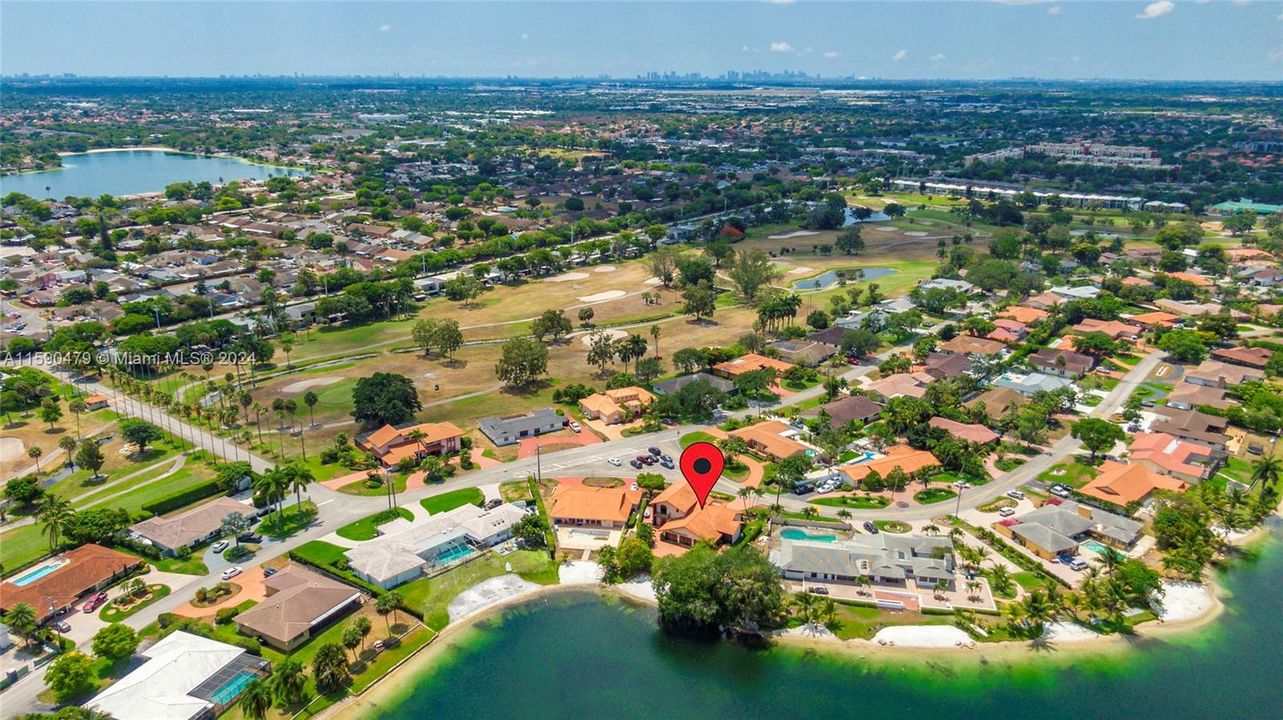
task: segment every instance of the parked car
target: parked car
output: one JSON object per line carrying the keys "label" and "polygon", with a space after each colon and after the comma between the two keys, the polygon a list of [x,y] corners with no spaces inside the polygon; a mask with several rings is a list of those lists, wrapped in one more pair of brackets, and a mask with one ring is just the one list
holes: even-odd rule
{"label": "parked car", "polygon": [[503,503],[502,499],[498,498],[492,498],[483,503],[483,509],[489,510],[495,508],[499,506]]}
{"label": "parked car", "polygon": [[662,454],[660,457],[661,462],[673,463],[674,459],[670,455],[666,454]]}
{"label": "parked car", "polygon": [[1088,563],[1083,560],[1078,558],[1074,558],[1069,564],[1068,562],[1070,568],[1076,571],[1084,571],[1089,567]]}
{"label": "parked car", "polygon": [[640,469],[644,466],[639,460],[635,459],[630,461],[630,465],[635,469]]}
{"label": "parked car", "polygon": [[661,450],[657,447],[652,446],[648,448],[648,452],[653,456],[657,458],[663,454]]}
{"label": "parked car", "polygon": [[875,524],[871,521],[865,521],[862,526],[865,531],[870,534],[878,534],[879,531]]}
{"label": "parked car", "polygon": [[580,433],[582,429],[581,425],[576,421],[572,421],[568,424],[571,430],[576,433]]}
{"label": "parked car", "polygon": [[1050,493],[1062,498],[1070,498],[1072,494],[1071,488],[1061,485],[1055,485],[1050,488]]}
{"label": "parked car", "polygon": [[107,594],[104,592],[99,592],[90,597],[81,610],[86,613],[91,613],[107,601]]}
{"label": "parked car", "polygon": [[607,461],[610,465],[617,467],[621,466],[622,462],[618,458],[614,457],[610,457]]}
{"label": "parked car", "polygon": [[968,489],[972,487],[971,483],[962,480],[958,480],[953,483],[954,486],[960,489]]}
{"label": "parked car", "polygon": [[814,485],[808,482],[804,482],[796,484],[792,491],[794,495],[804,495],[813,491],[814,489]]}
{"label": "parked car", "polygon": [[221,576],[221,580],[229,580],[243,573],[243,568],[238,566],[224,570]]}
{"label": "parked car", "polygon": [[61,633],[67,633],[71,631],[71,626],[68,622],[64,621],[58,621],[53,625],[57,631]]}
{"label": "parked car", "polygon": [[1007,507],[1003,508],[999,511],[999,515],[1004,518],[1014,516],[1017,511],[1013,508]]}
{"label": "parked car", "polygon": [[646,465],[654,465],[657,461],[655,457],[650,455],[645,455],[647,456],[642,456],[642,462]]}
{"label": "parked car", "polygon": [[263,570],[264,577],[269,577],[275,574],[278,570],[274,567],[268,567]]}
{"label": "parked car", "polygon": [[1022,491],[1018,490],[1012,490],[1008,492],[1007,491],[1006,496],[1017,500],[1021,500],[1025,499],[1026,495]]}
{"label": "parked car", "polygon": [[662,467],[670,470],[675,469],[674,463],[669,459],[661,459],[659,463]]}
{"label": "parked car", "polygon": [[814,586],[809,588],[809,592],[813,594],[822,595],[828,595],[830,590],[826,587],[820,586]]}
{"label": "parked car", "polygon": [[248,531],[242,533],[237,536],[238,541],[244,543],[261,543],[263,540],[263,535]]}
{"label": "parked car", "polygon": [[221,540],[214,543],[211,547],[214,552],[221,552],[227,548],[229,544],[226,540]]}

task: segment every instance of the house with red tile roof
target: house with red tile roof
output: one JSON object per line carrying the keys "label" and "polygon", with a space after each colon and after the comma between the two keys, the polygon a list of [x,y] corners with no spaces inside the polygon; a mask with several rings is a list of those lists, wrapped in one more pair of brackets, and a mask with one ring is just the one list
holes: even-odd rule
{"label": "house with red tile roof", "polygon": [[1107,460],[1099,467],[1097,476],[1079,490],[1082,494],[1119,506],[1126,506],[1132,503],[1142,503],[1150,499],[1156,490],[1182,491],[1190,487],[1188,482],[1156,472],[1147,465],[1140,463],[1121,463]]}
{"label": "house with red tile roof", "polygon": [[401,426],[386,425],[371,433],[356,438],[356,446],[374,455],[384,467],[393,467],[407,457],[421,459],[429,455],[440,455],[458,451],[461,447],[461,442],[464,432],[451,422],[408,424]]}
{"label": "house with red tile roof", "polygon": [[554,492],[548,514],[554,525],[565,526],[599,527],[610,529],[622,529],[640,504],[643,492],[626,487],[612,488],[564,484],[558,486]]}
{"label": "house with red tile roof", "polygon": [[1133,323],[1141,325],[1148,328],[1172,328],[1182,318],[1177,314],[1159,311],[1154,311],[1130,316],[1127,319]]}
{"label": "house with red tile roof", "polygon": [[856,464],[839,466],[838,470],[849,477],[856,485],[874,472],[884,478],[896,468],[909,475],[941,465],[939,461],[930,451],[918,450],[907,445],[897,445],[886,449],[883,457]]}
{"label": "house with red tile roof", "polygon": [[1196,483],[1210,476],[1216,465],[1217,454],[1211,447],[1189,441],[1179,439],[1164,433],[1136,433],[1128,447],[1130,460],[1135,463],[1142,463],[1156,472],[1191,483]]}
{"label": "house with red tile roof", "polygon": [[811,448],[792,437],[794,430],[787,424],[778,420],[768,420],[730,431],[728,435],[741,439],[750,449],[776,461],[805,452]]}
{"label": "house with red tile roof", "polygon": [[997,442],[1001,436],[983,425],[963,423],[941,417],[933,417],[927,422],[930,427],[942,429],[955,438],[964,442],[973,443],[984,445]]}
{"label": "house with red tile roof", "polygon": [[652,523],[657,530],[660,541],[688,548],[702,540],[715,545],[734,544],[742,535],[743,524],[740,512],[718,500],[710,500],[702,509],[694,492],[686,482],[678,482],[667,487],[650,502]]}
{"label": "house with red tile roof", "polygon": [[1115,341],[1123,339],[1137,339],[1143,332],[1143,327],[1128,324],[1113,320],[1106,321],[1093,318],[1084,318],[1081,322],[1071,328],[1075,331],[1083,334],[1096,332],[1103,333]]}
{"label": "house with red tile roof", "polygon": [[1020,305],[1016,305],[1009,307],[998,313],[998,318],[1006,318],[1029,325],[1049,317],[1049,313],[1042,309]]}
{"label": "house with red tile roof", "polygon": [[34,607],[38,622],[42,622],[62,610],[70,608],[85,594],[101,590],[128,576],[144,563],[140,558],[95,544],[86,544],[15,573],[0,583],[0,610],[7,612],[20,603]]}
{"label": "house with red tile roof", "polygon": [[1229,348],[1219,348],[1212,350],[1210,354],[1213,359],[1233,364],[1260,369],[1264,369],[1275,352],[1263,347],[1246,347],[1238,346]]}

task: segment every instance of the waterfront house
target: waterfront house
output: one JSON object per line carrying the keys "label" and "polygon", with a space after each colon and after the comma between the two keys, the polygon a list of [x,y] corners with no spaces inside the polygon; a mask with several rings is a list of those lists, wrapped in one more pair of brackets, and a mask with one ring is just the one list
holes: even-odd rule
{"label": "waterfront house", "polygon": [[955,577],[955,567],[952,542],[949,538],[880,533],[875,535],[856,535],[850,539],[825,542],[784,539],[771,558],[786,579],[815,583],[855,585],[866,579],[871,583],[903,588],[913,584],[920,588],[931,588],[938,582],[944,582],[952,589]]}
{"label": "waterfront house", "polygon": [[1053,498],[1042,507],[1018,517],[1008,518],[993,525],[996,531],[1044,560],[1055,561],[1059,555],[1075,555],[1081,544],[1089,540],[1095,540],[1120,550],[1130,549],[1141,536],[1142,523],[1129,518],[1073,501]]}
{"label": "waterfront house", "polygon": [[550,519],[555,526],[600,528],[613,530],[622,529],[640,504],[643,492],[635,486],[612,488],[563,484],[557,487],[553,494],[548,512]]}
{"label": "waterfront house", "polygon": [[350,586],[297,564],[292,564],[263,579],[264,598],[255,606],[239,613],[235,619],[239,632],[258,637],[273,647],[286,652],[294,650],[357,604],[361,597],[361,592]]}

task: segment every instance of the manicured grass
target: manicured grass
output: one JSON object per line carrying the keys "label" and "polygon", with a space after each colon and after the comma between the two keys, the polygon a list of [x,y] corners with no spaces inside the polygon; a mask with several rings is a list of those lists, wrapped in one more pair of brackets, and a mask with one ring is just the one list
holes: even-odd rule
{"label": "manicured grass", "polygon": [[0,534],[0,563],[4,566],[6,573],[20,568],[48,555],[50,551],[48,541],[38,524],[31,524]]}
{"label": "manicured grass", "polygon": [[465,488],[425,498],[420,501],[420,505],[431,514],[436,514],[454,509],[466,504],[481,505],[485,499],[483,494],[478,488]]}
{"label": "manicured grass", "polygon": [[1045,471],[1038,476],[1038,480],[1048,484],[1060,483],[1073,488],[1080,488],[1089,482],[1096,474],[1095,470],[1089,466],[1074,460],[1070,460],[1058,464]]}
{"label": "manicured grass", "polygon": [[684,449],[689,446],[698,442],[708,442],[716,445],[717,438],[703,431],[696,431],[682,435],[679,441],[680,445]]}
{"label": "manicured grass", "polygon": [[342,527],[336,531],[339,536],[354,541],[362,541],[372,539],[378,535],[377,527],[400,517],[406,520],[413,520],[413,514],[407,509],[398,507],[391,510],[384,510],[361,519]]}
{"label": "manicured grass", "polygon": [[312,540],[296,548],[291,552],[311,563],[323,567],[327,567],[340,560],[345,560],[345,549],[333,544],[318,540]]}
{"label": "manicured grass", "polygon": [[484,580],[506,574],[505,566],[510,564],[513,572],[528,581],[546,585],[555,584],[558,580],[558,566],[543,552],[522,550],[502,557],[496,553],[490,553],[452,569],[434,578],[414,580],[396,589],[402,596],[407,606],[418,609],[422,614],[426,626],[438,631],[449,624],[448,606],[450,601],[460,593]]}
{"label": "manicured grass", "polygon": [[1046,581],[1040,578],[1032,572],[1017,572],[1012,577],[1016,583],[1026,590],[1030,591],[1043,588]]}
{"label": "manicured grass", "polygon": [[878,520],[873,523],[880,531],[896,534],[906,533],[910,530],[910,526],[902,521],[892,520]]}
{"label": "manicured grass", "polygon": [[121,609],[112,602],[108,602],[98,613],[101,620],[112,623],[122,621],[170,594],[170,588],[162,584],[152,584],[147,587],[149,596],[125,609]]}
{"label": "manicured grass", "polygon": [[[339,492],[352,495],[371,497],[387,495],[388,491],[386,485],[389,480],[385,478],[380,484],[370,487],[367,480],[363,478],[339,487]],[[406,481],[406,475],[397,474],[392,476],[390,482],[394,483],[394,489],[399,493],[405,491]]]}
{"label": "manicured grass", "polygon": [[946,488],[928,488],[923,490],[916,492],[913,497],[919,504],[929,504],[938,503],[956,497],[956,492]]}
{"label": "manicured grass", "polygon": [[[881,628],[899,625],[948,625],[953,623],[953,615],[927,615],[909,612],[901,612],[891,613],[872,606],[857,605],[838,601],[835,621],[828,626],[837,637],[844,640],[855,639],[871,639]],[[795,619],[791,619],[790,625],[795,626],[801,623]]]}
{"label": "manicured grass", "polygon": [[315,518],[317,511],[316,504],[309,500],[304,502],[299,506],[292,504],[283,507],[281,513],[274,513],[267,515],[259,526],[259,530],[264,534],[274,538],[283,538],[291,536],[309,525]]}
{"label": "manicured grass", "polygon": [[998,460],[995,462],[995,466],[1000,470],[1004,472],[1008,472],[1024,464],[1026,460],[1022,458],[1008,456]]}
{"label": "manicured grass", "polygon": [[888,498],[881,496],[842,496],[820,498],[810,501],[813,504],[834,507],[843,507],[859,509],[881,509],[886,507],[891,503]]}
{"label": "manicured grass", "polygon": [[529,483],[524,480],[501,483],[499,487],[501,499],[505,502],[518,502],[525,501],[529,502],[534,500]]}
{"label": "manicured grass", "polygon": [[203,576],[208,574],[209,570],[201,558],[197,554],[185,559],[172,557],[149,561],[156,569],[165,572]]}

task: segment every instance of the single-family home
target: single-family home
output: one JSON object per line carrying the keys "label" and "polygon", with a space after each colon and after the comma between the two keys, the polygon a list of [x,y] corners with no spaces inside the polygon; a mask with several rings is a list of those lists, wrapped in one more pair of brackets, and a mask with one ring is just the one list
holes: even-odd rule
{"label": "single-family home", "polygon": [[1156,490],[1182,491],[1190,487],[1187,482],[1170,476],[1158,474],[1147,465],[1139,463],[1123,463],[1107,460],[1099,466],[1096,476],[1078,491],[1084,495],[1122,507],[1132,503],[1143,503],[1149,499]]}
{"label": "single-family home", "polygon": [[777,375],[782,375],[795,366],[790,363],[755,353],[749,353],[737,358],[713,365],[713,372],[729,379],[733,379],[744,373],[764,369],[773,369]]}
{"label": "single-family home", "polygon": [[384,467],[394,467],[407,457],[420,460],[429,455],[443,455],[458,451],[462,446],[463,431],[451,422],[434,423],[408,423],[397,426],[386,425],[373,432],[357,436],[355,443],[357,447],[374,455]]}
{"label": "single-family home", "polygon": [[1004,388],[1013,390],[1027,396],[1032,396],[1040,392],[1051,391],[1066,387],[1073,387],[1073,381],[1067,378],[1039,372],[1022,373],[1010,371],[1000,376],[993,381],[993,385],[997,388]]}
{"label": "single-family home", "polygon": [[670,395],[676,393],[689,384],[697,382],[701,382],[724,393],[731,393],[734,389],[734,384],[730,380],[707,373],[697,372],[661,381],[654,382],[651,387],[656,395]]}
{"label": "single-family home", "polygon": [[1253,368],[1229,364],[1215,360],[1207,359],[1194,369],[1186,371],[1184,381],[1194,384],[1218,388],[1227,388],[1251,381],[1260,381],[1264,379],[1264,373]]}
{"label": "single-family home", "polygon": [[919,398],[925,397],[927,385],[936,379],[924,372],[916,373],[898,373],[884,377],[866,384],[863,389],[871,396],[885,402],[895,397],[904,396]]}
{"label": "single-family home", "polygon": [[803,417],[814,417],[827,416],[830,427],[841,428],[852,422],[867,424],[877,419],[882,411],[882,407],[863,395],[852,395],[840,398],[803,413]]}
{"label": "single-family home", "polygon": [[771,558],[786,579],[804,581],[810,586],[817,583],[855,585],[866,579],[872,583],[897,587],[931,588],[941,581],[952,587],[955,580],[955,565],[952,542],[949,538],[881,533],[873,535],[856,535],[850,539],[827,542],[784,539]]}
{"label": "single-family home", "polygon": [[1104,321],[1093,318],[1084,318],[1081,322],[1071,327],[1074,331],[1082,334],[1093,333],[1102,333],[1116,341],[1125,339],[1130,340],[1136,340],[1144,331],[1143,327],[1120,322],[1115,320]]}
{"label": "single-family home", "polygon": [[961,377],[969,373],[972,368],[971,360],[965,355],[933,352],[928,354],[923,367],[923,372],[935,379],[949,379]]}
{"label": "single-family home", "polygon": [[933,417],[928,422],[929,426],[943,430],[954,438],[964,442],[985,445],[997,442],[1000,438],[999,434],[980,424],[963,423],[941,417]]}
{"label": "single-family home", "polygon": [[772,347],[778,351],[782,360],[792,364],[804,367],[816,367],[835,355],[840,351],[838,346],[802,339],[804,340],[783,340],[772,343]]}
{"label": "single-family home", "polygon": [[1226,409],[1235,403],[1227,397],[1227,389],[1189,383],[1181,380],[1166,397],[1168,407],[1187,410],[1202,406],[1208,406],[1220,409]]}
{"label": "single-family home", "polygon": [[1005,387],[996,387],[985,391],[966,403],[965,406],[969,408],[979,405],[983,407],[987,416],[993,419],[1001,418],[1014,409],[1018,409],[1029,402],[1025,395],[1016,390]]}
{"label": "single-family home", "polygon": [[1228,420],[1222,417],[1211,415],[1193,410],[1184,410],[1168,407],[1156,409],[1162,419],[1152,423],[1149,428],[1150,432],[1167,434],[1177,438],[1205,445],[1219,452],[1226,451]]}
{"label": "single-family home", "polygon": [[897,445],[886,449],[883,457],[871,459],[864,462],[839,466],[838,470],[847,476],[854,483],[858,484],[875,471],[879,476],[885,479],[887,475],[897,468],[907,475],[911,475],[940,466],[940,462],[930,451],[918,450],[907,445]]}
{"label": "single-family home", "polygon": [[695,494],[687,482],[677,482],[664,489],[647,505],[651,512],[651,522],[658,531],[660,541],[688,548],[702,540],[715,545],[732,544],[738,541],[742,535],[743,522],[740,518],[741,512],[718,500],[711,500],[701,507]]}
{"label": "single-family home", "polygon": [[582,485],[561,484],[554,491],[548,513],[553,524],[557,526],[589,527],[611,529],[622,529],[641,502],[643,492],[631,486],[611,488]]}
{"label": "single-family home", "polygon": [[258,511],[251,505],[228,497],[220,497],[169,517],[160,516],[149,518],[129,527],[130,535],[142,542],[154,546],[164,555],[173,555],[185,549],[191,549],[215,539],[221,535],[224,521],[230,515],[238,513],[246,517],[255,517]]}
{"label": "single-family home", "polygon": [[1169,329],[1173,327],[1181,320],[1181,316],[1171,313],[1159,311],[1154,311],[1133,315],[1127,318],[1132,324],[1137,324],[1150,329]]}
{"label": "single-family home", "polygon": [[1031,325],[1044,319],[1050,316],[1046,310],[1020,305],[1014,305],[1006,308],[997,314],[997,318],[1003,318],[1010,319],[1025,325]]}
{"label": "single-family home", "polygon": [[1142,523],[1129,518],[1073,501],[1053,498],[1042,507],[1018,517],[1009,518],[993,525],[996,531],[1046,560],[1055,560],[1058,556],[1076,554],[1081,543],[1093,539],[1121,550],[1130,549],[1141,536]]}
{"label": "single-family home", "polygon": [[635,386],[609,389],[601,393],[597,393],[581,399],[578,404],[580,409],[588,419],[601,419],[606,425],[628,422],[640,416],[655,399],[653,395],[645,389]]}
{"label": "single-family home", "polygon": [[1210,354],[1213,359],[1233,364],[1259,369],[1264,369],[1273,355],[1273,351],[1264,347],[1251,347],[1235,346],[1237,347],[1213,349]]}
{"label": "single-family home", "polygon": [[238,614],[235,619],[239,632],[258,637],[277,649],[287,652],[297,648],[357,604],[361,597],[361,592],[355,588],[297,564],[292,564],[263,579],[264,597],[257,605]]}
{"label": "single-family home", "polygon": [[939,352],[972,356],[997,356],[1007,351],[1007,346],[1001,342],[984,338],[976,337],[965,334],[960,334],[945,342],[938,345]]}
{"label": "single-family home", "polygon": [[20,603],[30,605],[35,611],[37,623],[73,606],[82,595],[101,590],[126,577],[143,564],[140,558],[95,544],[90,543],[49,558],[31,567],[14,573],[0,583],[0,611],[7,612]]}
{"label": "single-family home", "polygon": [[1094,362],[1093,357],[1080,353],[1054,348],[1041,348],[1029,357],[1028,361],[1031,366],[1044,372],[1064,378],[1080,378],[1093,368]]}
{"label": "single-family home", "polygon": [[1142,432],[1134,435],[1128,448],[1130,461],[1140,463],[1159,473],[1191,483],[1196,483],[1208,477],[1215,468],[1218,453],[1209,446],[1185,440],[1163,433],[1150,433]]}
{"label": "single-family home", "polygon": [[748,426],[730,431],[728,435],[741,439],[752,450],[765,456],[772,461],[778,461],[791,456],[807,452],[811,448],[795,439],[798,431],[780,420],[767,420]]}

